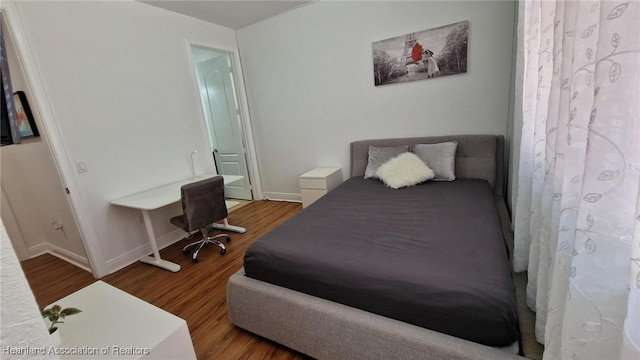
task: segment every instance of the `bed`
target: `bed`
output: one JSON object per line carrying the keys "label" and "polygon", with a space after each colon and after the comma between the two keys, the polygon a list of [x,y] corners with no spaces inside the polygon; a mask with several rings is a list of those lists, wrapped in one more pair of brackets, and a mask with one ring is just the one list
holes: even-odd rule
{"label": "bed", "polygon": [[[510,248],[509,221],[504,202],[503,161],[504,140],[501,136],[469,135],[357,141],[351,144],[351,178],[299,214],[253,243],[245,255],[245,267],[230,278],[227,292],[229,315],[235,325],[318,359],[358,359],[419,358],[488,359],[513,358],[518,351],[519,333],[514,290],[508,258]],[[397,190],[385,186],[378,180],[363,178],[369,159],[369,146],[388,147],[405,145],[412,150],[416,144],[446,143],[457,142],[455,157],[455,181],[431,181]]]}

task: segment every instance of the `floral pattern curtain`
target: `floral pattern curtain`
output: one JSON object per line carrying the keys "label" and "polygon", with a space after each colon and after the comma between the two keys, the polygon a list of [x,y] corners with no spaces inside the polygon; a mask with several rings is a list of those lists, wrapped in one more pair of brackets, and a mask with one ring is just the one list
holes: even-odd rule
{"label": "floral pattern curtain", "polygon": [[516,271],[528,270],[527,303],[536,313],[536,338],[545,345],[544,359],[640,359],[640,38],[640,1],[581,1],[522,0],[521,19],[523,23],[524,72],[522,104],[522,133],[515,215],[515,236],[514,267]]}

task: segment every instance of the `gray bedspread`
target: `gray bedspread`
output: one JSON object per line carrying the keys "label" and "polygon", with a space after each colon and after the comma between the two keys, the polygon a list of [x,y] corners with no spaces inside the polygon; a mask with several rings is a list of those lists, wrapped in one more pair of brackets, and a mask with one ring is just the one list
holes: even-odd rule
{"label": "gray bedspread", "polygon": [[244,266],[247,276],[447,334],[491,346],[505,346],[519,339],[514,287],[493,193],[486,180],[461,179],[451,182],[428,182],[412,187],[393,190],[376,180],[353,177],[303,211],[252,244],[245,253]]}

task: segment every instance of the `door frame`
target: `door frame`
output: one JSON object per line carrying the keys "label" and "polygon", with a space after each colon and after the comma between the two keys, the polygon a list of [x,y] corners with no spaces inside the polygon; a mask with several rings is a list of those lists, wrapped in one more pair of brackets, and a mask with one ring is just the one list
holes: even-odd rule
{"label": "door frame", "polygon": [[194,94],[199,103],[198,112],[202,129],[202,139],[210,148],[210,143],[208,137],[206,123],[206,117],[201,102],[200,89],[198,85],[197,70],[193,62],[192,46],[204,48],[217,52],[224,52],[229,54],[232,64],[232,71],[234,75],[236,95],[240,112],[240,127],[245,145],[245,149],[247,156],[247,165],[252,187],[254,200],[260,200],[264,199],[259,172],[256,148],[250,119],[250,115],[241,63],[238,53],[238,48],[230,48],[205,40],[188,37],[184,37],[185,51],[191,71],[190,71]]}
{"label": "door frame", "polygon": [[17,57],[25,72],[26,85],[32,93],[34,101],[30,105],[35,108],[41,116],[40,132],[44,135],[62,183],[68,191],[67,201],[75,218],[92,273],[95,278],[100,278],[108,273],[95,228],[81,199],[81,195],[73,173],[73,167],[66,155],[68,153],[64,144],[57,120],[50,106],[50,102],[30,48],[19,13],[12,1],[5,1],[0,5],[0,9],[4,12],[8,30],[13,38],[17,53]]}

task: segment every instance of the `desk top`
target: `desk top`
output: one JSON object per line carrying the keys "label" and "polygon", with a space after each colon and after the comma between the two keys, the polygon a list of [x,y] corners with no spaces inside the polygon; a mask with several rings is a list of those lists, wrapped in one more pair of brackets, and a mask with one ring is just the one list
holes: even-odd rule
{"label": "desk top", "polygon": [[[124,197],[110,201],[110,204],[115,205],[143,210],[154,210],[167,205],[180,201],[181,197],[180,189],[183,185],[194,182],[217,176],[213,174],[207,174],[194,177],[144,191]],[[225,185],[241,180],[244,176],[230,175],[222,175],[224,180]]]}

